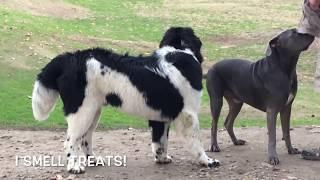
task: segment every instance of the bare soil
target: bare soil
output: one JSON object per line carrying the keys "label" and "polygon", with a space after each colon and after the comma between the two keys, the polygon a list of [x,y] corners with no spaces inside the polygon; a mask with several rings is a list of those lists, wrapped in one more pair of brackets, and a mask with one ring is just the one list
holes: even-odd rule
{"label": "bare soil", "polygon": [[[27,167],[22,164],[16,165],[16,156],[45,155],[49,155],[55,157],[62,156],[65,162],[65,156],[63,148],[63,143],[65,136],[65,132],[16,130],[0,130],[0,179],[113,179],[219,179],[319,179],[320,175],[320,161],[307,161],[300,158],[300,155],[288,155],[284,143],[281,139],[281,130],[278,128],[278,152],[281,162],[279,166],[271,166],[265,162],[266,157],[267,135],[265,128],[242,128],[240,129],[235,129],[236,134],[243,139],[247,140],[247,144],[243,146],[233,146],[225,130],[220,130],[218,138],[222,152],[218,153],[208,153],[209,156],[220,160],[222,164],[220,168],[212,169],[199,166],[193,159],[183,146],[183,142],[180,138],[176,137],[174,131],[171,132],[169,143],[169,151],[174,160],[172,164],[164,165],[157,165],[153,161],[150,145],[150,131],[130,129],[128,130],[115,130],[104,132],[97,132],[94,134],[95,144],[95,152],[97,156],[118,155],[127,155],[127,167],[87,167],[86,172],[80,175],[71,175],[66,171],[66,167]],[[320,127],[304,127],[302,128],[294,128],[291,132],[294,145],[300,148],[313,148],[320,145]],[[209,147],[210,137],[209,130],[202,130],[202,139],[206,147]]]}
{"label": "bare soil", "polygon": [[0,0],[0,5],[3,6],[7,7],[11,9],[22,11],[29,13],[33,15],[42,16],[48,16],[65,19],[82,19],[88,17],[90,14],[89,10],[85,8],[67,3],[62,0]]}

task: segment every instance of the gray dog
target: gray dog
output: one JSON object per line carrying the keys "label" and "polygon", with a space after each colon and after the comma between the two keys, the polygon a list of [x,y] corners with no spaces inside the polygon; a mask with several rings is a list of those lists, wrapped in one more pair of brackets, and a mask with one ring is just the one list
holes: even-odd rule
{"label": "gray dog", "polygon": [[289,133],[290,123],[291,107],[297,91],[297,84],[296,65],[301,52],[307,49],[314,39],[312,35],[298,33],[296,29],[291,29],[283,32],[269,42],[268,50],[265,57],[259,61],[253,62],[246,60],[234,59],[228,60],[224,60],[215,64],[208,72],[207,77],[207,88],[210,98],[211,111],[213,119],[211,133],[211,147],[210,151],[216,152],[220,151],[217,141],[217,125],[223,102],[223,96],[227,100],[229,107],[229,112],[224,124],[235,146],[236,145],[244,145],[245,141],[236,138],[233,129],[234,121],[240,111],[243,104],[244,103],[267,113],[268,143],[268,162],[273,165],[280,164],[276,150],[276,121],[278,113],[280,112],[283,135],[289,154],[296,154],[300,153],[297,149],[292,147]]}

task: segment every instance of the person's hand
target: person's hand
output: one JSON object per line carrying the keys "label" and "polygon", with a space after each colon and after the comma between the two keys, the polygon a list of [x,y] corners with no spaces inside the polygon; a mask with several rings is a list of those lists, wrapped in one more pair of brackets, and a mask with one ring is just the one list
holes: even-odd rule
{"label": "person's hand", "polygon": [[320,0],[309,0],[310,6],[313,10],[319,10],[320,8]]}

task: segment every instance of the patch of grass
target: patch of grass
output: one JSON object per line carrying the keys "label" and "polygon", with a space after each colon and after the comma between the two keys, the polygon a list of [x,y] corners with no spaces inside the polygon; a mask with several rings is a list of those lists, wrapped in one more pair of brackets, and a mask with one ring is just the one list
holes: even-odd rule
{"label": "patch of grass", "polygon": [[[204,42],[203,53],[206,58],[205,64],[209,66],[215,62],[227,58],[243,58],[257,60],[263,56],[269,39],[278,32],[297,25],[301,14],[300,8],[301,0],[286,0],[281,3],[275,0],[268,1],[258,0],[220,0],[214,1],[192,0],[158,0],[154,1],[140,0],[125,0],[121,1],[105,0],[65,0],[68,2],[89,9],[91,16],[85,19],[75,19],[69,20],[52,17],[35,16],[25,12],[12,10],[0,5],[0,88],[0,127],[15,128],[66,128],[66,122],[63,116],[61,100],[57,104],[55,110],[47,121],[41,122],[35,121],[32,116],[31,100],[27,97],[31,95],[33,83],[37,73],[51,58],[62,52],[98,46],[111,48],[119,52],[128,51],[133,54],[149,53],[156,48],[165,30],[171,26],[192,26]],[[299,82],[299,91],[293,107],[293,125],[302,125],[319,124],[320,95],[314,92],[312,87],[315,51],[311,50],[303,54],[298,64]],[[128,127],[147,128],[147,122],[140,118],[127,115],[112,108],[104,108],[100,122],[100,128],[124,128]],[[265,126],[264,114],[245,105],[234,126]],[[201,127],[209,129],[211,122],[209,104],[209,98],[204,88],[200,117]],[[225,118],[228,110],[225,102],[222,112],[221,119]],[[220,120],[220,127],[224,120]]]}
{"label": "patch of grass", "polygon": [[[266,127],[267,122],[266,119],[262,119],[266,116],[262,116],[254,119],[239,117],[235,120],[234,127]],[[304,126],[319,125],[320,117],[310,117],[308,118],[298,118],[291,120],[291,126],[295,127],[300,126]],[[206,114],[201,114],[200,117],[200,127],[203,128],[207,128],[211,127],[212,120],[211,117]],[[223,116],[219,119],[218,123],[218,127],[220,128],[224,128],[224,124],[225,118],[227,116]],[[278,116],[277,122],[277,126],[280,127],[281,127],[281,123],[279,118]]]}

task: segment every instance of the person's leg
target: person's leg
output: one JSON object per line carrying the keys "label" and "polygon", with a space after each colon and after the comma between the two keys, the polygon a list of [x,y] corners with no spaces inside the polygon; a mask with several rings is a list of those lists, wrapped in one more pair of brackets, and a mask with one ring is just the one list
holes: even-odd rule
{"label": "person's leg", "polygon": [[316,58],[316,67],[314,81],[314,86],[316,87],[314,87],[316,91],[320,92],[320,40],[318,37],[315,42],[316,42],[316,46],[318,50]]}
{"label": "person's leg", "polygon": [[[320,42],[319,38],[320,34],[320,12],[317,6],[319,6],[320,0],[306,0],[305,2],[304,0],[303,12],[303,16],[299,25],[298,30],[299,32],[304,33],[308,33],[318,37],[315,42],[317,47],[318,51],[316,59],[316,66],[315,77],[314,82],[315,90],[320,92]],[[312,160],[320,160],[320,147],[319,149],[303,150],[301,155],[303,159]]]}
{"label": "person's leg", "polygon": [[[316,44],[316,45],[318,49],[316,60],[316,67],[314,83],[315,89],[316,91],[320,92],[320,39],[318,38],[317,37]],[[301,155],[303,159],[310,160],[320,160],[320,148],[318,149],[309,149],[303,150]]]}

